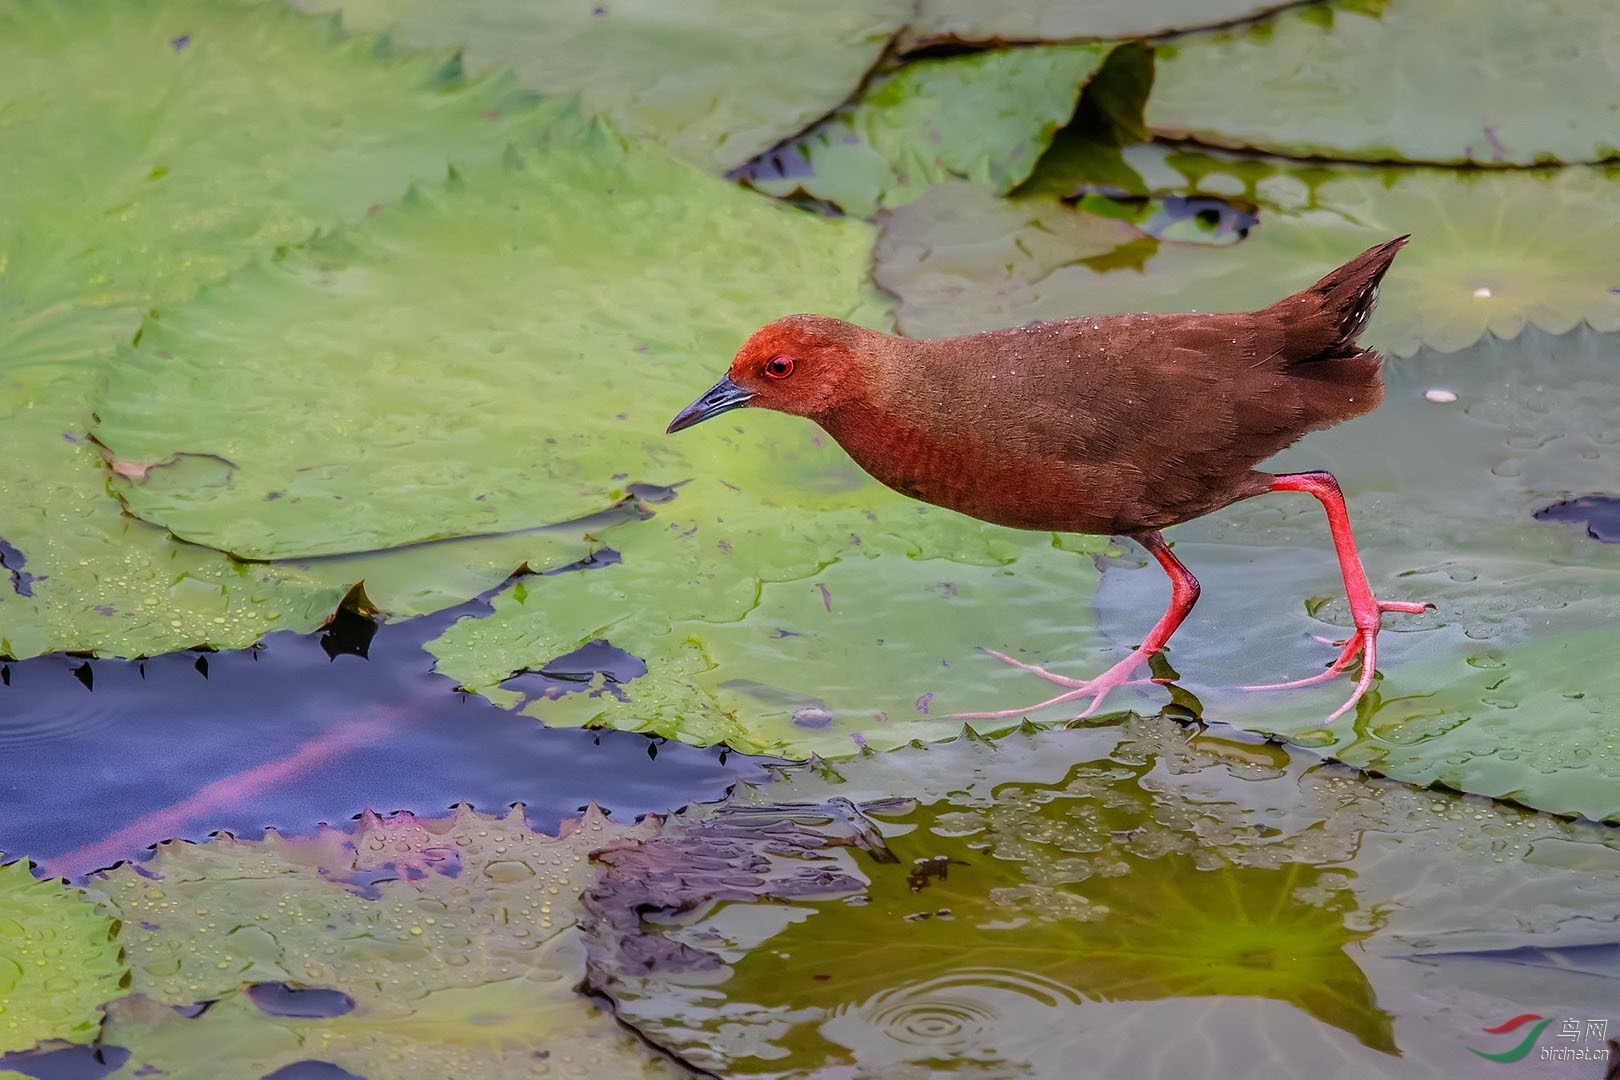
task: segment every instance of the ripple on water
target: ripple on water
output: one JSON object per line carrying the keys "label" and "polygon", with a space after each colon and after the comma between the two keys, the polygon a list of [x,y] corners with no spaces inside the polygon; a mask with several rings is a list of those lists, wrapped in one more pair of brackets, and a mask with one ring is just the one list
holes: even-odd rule
{"label": "ripple on water", "polygon": [[864,1065],[875,1068],[942,1060],[1015,1063],[1028,1061],[1032,1049],[1052,1041],[1040,1033],[1075,1028],[1083,998],[1071,988],[1048,978],[1010,968],[970,967],[882,991],[859,1003],[838,1008],[819,1028],[823,1038],[852,1050]]}
{"label": "ripple on water", "polygon": [[96,693],[94,682],[107,665],[82,658],[54,655],[22,663],[4,664],[6,678],[0,692],[13,691],[9,701],[16,702],[22,694],[41,702],[42,707],[0,709],[0,754],[53,742],[71,741],[92,736],[116,725],[120,711],[111,692]]}

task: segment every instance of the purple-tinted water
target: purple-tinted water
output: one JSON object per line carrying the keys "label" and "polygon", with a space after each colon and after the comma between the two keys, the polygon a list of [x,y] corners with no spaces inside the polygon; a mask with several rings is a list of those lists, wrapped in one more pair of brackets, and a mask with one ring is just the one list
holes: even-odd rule
{"label": "purple-tinted water", "polygon": [[215,829],[255,838],[268,826],[293,835],[345,821],[366,808],[434,815],[463,800],[488,813],[522,802],[531,825],[548,832],[593,800],[621,821],[717,797],[737,778],[761,775],[759,760],[611,731],[555,730],[455,691],[452,681],[431,672],[432,657],[421,648],[461,611],[380,628],[361,656],[340,651],[330,658],[319,636],[271,635],[260,649],[233,653],[175,654],[135,663],[54,656],[5,664],[0,698],[0,847],[5,859],[31,857],[43,873],[75,876],[141,852],[170,835],[200,840]]}

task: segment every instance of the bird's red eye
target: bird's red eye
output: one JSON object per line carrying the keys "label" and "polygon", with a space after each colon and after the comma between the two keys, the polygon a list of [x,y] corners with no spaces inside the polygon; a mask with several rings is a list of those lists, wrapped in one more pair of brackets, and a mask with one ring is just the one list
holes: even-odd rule
{"label": "bird's red eye", "polygon": [[768,361],[764,369],[766,374],[774,378],[784,378],[791,374],[794,368],[794,362],[792,358],[787,356],[777,356]]}

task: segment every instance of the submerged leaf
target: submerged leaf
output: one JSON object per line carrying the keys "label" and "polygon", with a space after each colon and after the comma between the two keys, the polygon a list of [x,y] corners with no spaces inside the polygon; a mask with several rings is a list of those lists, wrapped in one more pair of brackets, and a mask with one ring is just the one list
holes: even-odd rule
{"label": "submerged leaf", "polygon": [[1311,1061],[1313,1076],[1450,1076],[1459,1048],[1421,1028],[1439,1007],[1451,1032],[1498,1022],[1514,988],[1501,982],[1464,996],[1430,980],[1414,983],[1413,952],[1492,941],[1533,947],[1589,924],[1620,921],[1620,848],[1611,831],[1357,777],[1254,740],[1182,728],[1161,716],[1101,726],[905,748],[848,762],[781,769],[776,783],[741,789],[727,802],[678,814],[659,836],[603,853],[603,876],[587,895],[591,985],[612,998],[621,1018],[658,1044],[723,1075],[785,1078],[842,1075],[926,1076],[942,1060],[971,1077],[1071,1078],[1078,1059],[1099,1075],[1211,1076],[1243,1074],[1237,1055]]}
{"label": "submerged leaf", "polygon": [[114,995],[127,970],[116,936],[116,924],[85,901],[78,890],[66,888],[60,881],[37,881],[31,874],[26,859],[0,865],[0,1053],[26,1049],[45,1039],[84,1043],[94,1040],[101,1020],[95,1006]]}

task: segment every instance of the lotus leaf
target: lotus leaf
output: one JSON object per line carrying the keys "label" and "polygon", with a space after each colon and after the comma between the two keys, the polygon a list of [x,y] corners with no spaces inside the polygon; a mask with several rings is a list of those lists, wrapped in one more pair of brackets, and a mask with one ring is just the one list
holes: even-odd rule
{"label": "lotus leaf", "polygon": [[92,1041],[101,1022],[95,1006],[115,994],[126,970],[113,921],[95,910],[77,890],[67,888],[59,881],[38,881],[31,875],[26,859],[0,866],[0,1053],[26,1049],[43,1040]]}
{"label": "lotus leaf", "polygon": [[[585,856],[596,847],[650,832],[652,826],[612,825],[594,808],[557,838],[536,834],[525,825],[520,807],[502,820],[461,808],[445,819],[365,815],[353,834],[327,830],[310,839],[243,841],[222,834],[204,845],[168,841],[141,869],[126,865],[91,879],[91,890],[121,920],[135,996],[110,1003],[103,1042],[131,1052],[120,1075],[219,1076],[218,1047],[228,1046],[235,1074],[259,1076],[303,1060],[324,1061],[356,1073],[407,1078],[464,1075],[545,1076],[551,1059],[562,1075],[671,1076],[679,1073],[655,1061],[574,993],[583,961],[576,925],[577,895],[593,873]],[[351,998],[353,1009],[325,1018],[269,1014],[239,990],[246,984],[277,983],[336,990]],[[168,1007],[224,999],[191,1020]]]}
{"label": "lotus leaf", "polygon": [[906,42],[913,47],[946,41],[973,42],[1045,41],[1071,39],[1117,39],[1153,36],[1247,19],[1283,6],[1274,0],[1157,0],[1148,4],[1137,0],[1109,0],[1078,5],[1058,0],[1020,0],[990,6],[966,0],[920,0],[918,12],[906,30]]}
{"label": "lotus leaf", "polygon": [[952,178],[967,179],[1003,194],[1027,179],[1055,132],[1072,116],[1083,85],[1107,58],[1109,48],[1101,44],[993,51],[916,61],[874,81],[861,98],[740,172],[757,189],[784,197],[800,190],[859,216],[870,216],[881,207],[896,207],[921,196],[931,185]]}
{"label": "lotus leaf", "polygon": [[1292,6],[1260,22],[1175,38],[1158,48],[1158,76],[1148,110],[1148,122],[1160,134],[1310,157],[1505,165],[1604,161],[1620,155],[1620,39],[1609,0],[1343,0],[1335,3]]}
{"label": "lotus leaf", "polygon": [[[880,323],[886,316],[862,272],[871,230],[857,223],[824,221],[729,188],[649,142],[626,143],[596,122],[577,120],[553,126],[543,147],[473,171],[447,190],[419,190],[406,204],[378,213],[361,229],[333,234],[300,253],[249,268],[184,307],[161,310],[146,321],[139,346],[112,371],[94,434],[116,460],[117,489],[133,513],[182,537],[252,559],[292,559],[367,551],[450,537],[508,533],[578,518],[621,499],[627,480],[674,481],[704,470],[703,442],[676,443],[662,434],[669,416],[716,377],[746,329],[789,311],[811,308]],[[237,408],[209,408],[224,391]]]}
{"label": "lotus leaf", "polygon": [[660,140],[688,159],[719,173],[740,164],[825,115],[852,94],[911,11],[905,0],[837,0],[812,6],[781,0],[688,0],[677,8],[658,0],[599,3],[527,3],[510,0],[291,0],[305,10],[342,11],[344,24],[352,29],[387,30],[403,44],[465,47],[467,62],[476,71],[513,68],[524,85],[546,93],[579,93],[589,109],[609,117],[619,130]]}
{"label": "lotus leaf", "polygon": [[[615,538],[623,562],[597,571],[515,583],[496,597],[490,616],[464,618],[429,645],[442,672],[507,707],[518,707],[552,725],[611,726],[755,753],[835,756],[955,734],[955,711],[997,707],[1031,692],[1029,676],[975,651],[979,644],[1014,653],[1031,647],[1078,659],[1095,646],[1082,600],[1097,581],[1088,554],[1105,543],[1009,531],[907,501],[868,482],[856,489],[867,509],[838,509],[797,503],[811,483],[790,470],[734,491],[729,473],[697,479],[651,523]],[[647,662],[647,674],[621,685],[600,679],[579,692],[525,697],[505,681],[517,671],[532,670],[599,637]]]}
{"label": "lotus leaf", "polygon": [[[106,492],[106,467],[82,435],[89,422],[86,399],[119,342],[130,340],[147,305],[178,301],[247,261],[399,197],[413,183],[443,179],[448,162],[497,157],[510,140],[531,137],[561,105],[539,108],[507,78],[468,82],[451,56],[425,53],[395,57],[382,39],[338,35],[329,23],[266,4],[180,0],[30,2],[0,7],[0,366],[6,385],[0,408],[10,466],[0,480],[8,568],[26,572],[26,588],[0,589],[0,653],[20,658],[63,648],[133,655],[206,644],[240,648],[275,628],[313,628],[359,575],[337,582],[235,563],[128,518]],[[511,570],[510,564],[483,583],[488,588]]]}
{"label": "lotus leaf", "polygon": [[1423,345],[1449,352],[1471,345],[1487,333],[1510,339],[1529,325],[1560,334],[1584,322],[1600,330],[1620,330],[1620,254],[1607,240],[1608,222],[1620,227],[1620,186],[1607,169],[1570,167],[1547,175],[1522,171],[1466,174],[1448,170],[1302,167],[1279,162],[1222,169],[1216,161],[1197,155],[1172,158],[1168,165],[1186,177],[1188,190],[1254,196],[1260,219],[1243,243],[1227,246],[1158,242],[1043,196],[1002,200],[962,185],[942,187],[886,216],[877,253],[876,279],[898,297],[900,328],[910,336],[944,336],[1044,319],[1120,311],[1249,310],[1298,290],[1366,247],[1403,233],[1414,234],[1384,282],[1377,314],[1363,340],[1405,357]]}

